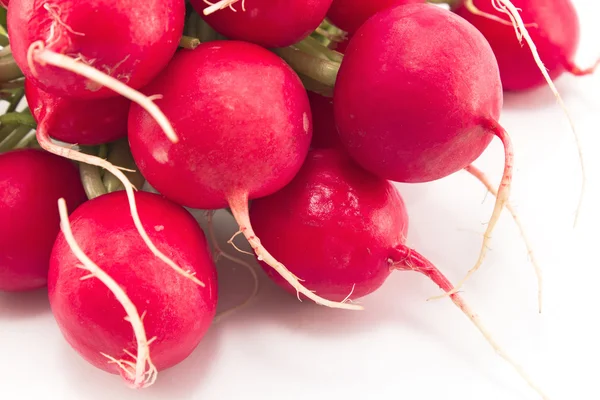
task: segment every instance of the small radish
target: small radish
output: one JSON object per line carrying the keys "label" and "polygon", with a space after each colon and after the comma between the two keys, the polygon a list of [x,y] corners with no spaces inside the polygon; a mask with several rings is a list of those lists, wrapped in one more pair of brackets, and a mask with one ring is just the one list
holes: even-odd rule
{"label": "small radish", "polygon": [[[432,181],[445,177],[466,167],[481,155],[495,135],[502,141],[505,153],[504,171],[493,213],[486,230],[479,258],[464,280],[458,284],[457,288],[480,267],[484,259],[491,234],[509,196],[513,165],[513,149],[508,135],[498,122],[503,100],[497,62],[489,45],[481,34],[462,18],[437,6],[429,4],[411,4],[387,9],[370,18],[357,32],[349,43],[335,84],[334,97],[335,118],[341,140],[349,153],[361,166],[383,178],[394,181],[411,183]],[[425,36],[436,31],[436,40],[414,40],[415,36]]]}
{"label": "small radish", "polygon": [[310,35],[322,22],[333,0],[216,0],[214,4],[207,0],[189,0],[193,7],[212,28],[231,39],[247,41],[267,47],[286,47],[298,42]]}
{"label": "small radish", "polygon": [[4,8],[8,8],[9,4],[9,0],[0,0],[0,5],[4,7]]}
{"label": "small radish", "polygon": [[149,82],[169,61],[177,49],[182,35],[185,16],[185,0],[147,1],[123,0],[58,1],[12,0],[9,5],[7,19],[12,54],[26,78],[45,91],[57,95],[84,98],[114,97],[116,92],[146,107],[162,126],[167,136],[176,143],[177,138],[170,125],[150,98],[143,96],[136,90]]}
{"label": "small radish", "polygon": [[425,3],[425,0],[371,0],[367,1],[363,0],[333,0],[330,8],[326,16],[334,25],[352,35],[356,32],[365,21],[378,12],[390,7],[411,4]]}
{"label": "small radish", "polygon": [[[129,139],[133,156],[142,174],[153,187],[170,199],[184,206],[208,210],[229,207],[240,227],[240,231],[250,243],[259,258],[265,260],[287,280],[313,300],[331,306],[336,306],[307,291],[285,267],[270,255],[253,232],[248,213],[248,201],[271,194],[285,186],[296,174],[305,159],[312,137],[312,118],[307,94],[297,74],[281,59],[269,51],[255,44],[237,41],[216,41],[202,44],[194,50],[182,50],[156,79],[143,90],[150,92],[159,92],[164,96],[158,102],[181,137],[181,143],[175,146],[162,135],[159,127],[142,108],[132,104],[129,120]],[[343,304],[337,306],[354,309],[359,307]]]}
{"label": "small radish", "polygon": [[65,198],[69,207],[73,209],[86,200],[77,169],[71,162],[41,150],[26,149],[11,151],[0,155],[0,290],[9,291],[23,291],[46,286],[51,249],[59,230],[59,216],[56,204],[59,198]]}
{"label": "small radish", "polygon": [[217,299],[216,271],[204,234],[194,218],[184,209],[155,194],[140,192],[137,197],[140,211],[144,216],[144,224],[159,247],[177,262],[187,267],[207,285],[203,289],[169,269],[150,252],[138,235],[130,217],[125,192],[115,192],[91,199],[72,213],[69,224],[64,203],[60,204],[63,233],[59,234],[52,251],[48,281],[50,304],[59,327],[67,341],[83,358],[96,367],[113,374],[119,374],[133,387],[140,388],[152,385],[159,371],[173,366],[184,360],[197,346],[209,327],[215,315]]}
{"label": "small radish", "polygon": [[[300,171],[291,183],[277,193],[254,201],[250,210],[256,231],[261,237],[264,245],[272,249],[274,256],[286,263],[291,272],[301,279],[306,287],[332,300],[347,301],[356,300],[377,290],[393,271],[413,271],[421,273],[430,279],[445,292],[451,292],[453,287],[446,277],[430,262],[421,255],[405,245],[408,228],[408,218],[404,203],[396,188],[386,180],[375,176],[358,167],[344,153],[332,149],[312,150]],[[511,364],[533,389],[546,398],[525,373],[496,343],[475,314],[458,294],[452,294],[450,298],[476,326],[498,354]],[[261,263],[267,274],[278,284],[295,295],[297,291],[265,265]]]}
{"label": "small radish", "polygon": [[[550,78],[554,80],[567,71],[577,75],[591,74],[595,68],[581,69],[574,64],[574,57],[579,43],[580,31],[578,16],[570,0],[511,0],[512,4],[520,10],[520,16],[525,23],[532,24],[527,29]],[[524,46],[516,36],[512,24],[502,24],[485,16],[492,15],[500,19],[509,17],[489,0],[472,0],[472,4],[485,15],[474,14],[470,6],[464,4],[455,9],[456,13],[474,25],[487,39],[493,50],[499,65],[503,88],[507,90],[524,90],[545,85],[546,81],[528,47]]]}
{"label": "small radish", "polygon": [[25,93],[28,104],[37,122],[43,121],[51,137],[67,143],[74,143],[82,145],[96,145],[111,142],[127,135],[127,118],[131,101],[121,96],[101,99],[84,100],[50,94],[35,86],[30,80],[26,78],[25,85]]}
{"label": "small radish", "polygon": [[334,116],[333,99],[325,97],[315,92],[308,91],[308,96],[310,103],[313,122],[313,136],[311,144],[311,148],[341,148],[342,145],[337,133]]}

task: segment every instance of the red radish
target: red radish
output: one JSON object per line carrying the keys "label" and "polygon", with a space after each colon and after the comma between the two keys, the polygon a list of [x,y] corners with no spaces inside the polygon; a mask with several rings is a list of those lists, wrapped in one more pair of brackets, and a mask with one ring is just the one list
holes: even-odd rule
{"label": "red radish", "polygon": [[88,98],[114,97],[116,92],[146,107],[157,119],[171,140],[176,142],[177,138],[169,123],[152,101],[135,90],[147,84],[171,59],[177,48],[182,34],[185,15],[184,0],[149,1],[121,0],[60,1],[12,0],[9,6],[7,18],[12,54],[26,78],[45,91],[60,96]]}
{"label": "red radish", "polygon": [[35,86],[30,80],[26,78],[25,85],[25,93],[28,104],[37,122],[45,120],[45,124],[52,137],[63,142],[85,145],[96,145],[111,142],[127,135],[127,118],[131,101],[123,97],[114,97],[103,99],[84,100],[50,94]]}
{"label": "red radish", "polygon": [[313,122],[313,136],[311,144],[311,148],[341,148],[342,145],[338,136],[334,118],[333,99],[325,97],[315,92],[308,91],[308,96],[310,103]]}
{"label": "red radish", "polygon": [[[286,263],[291,272],[304,281],[306,287],[332,300],[356,300],[378,289],[393,271],[413,271],[422,273],[446,292],[452,291],[453,286],[435,266],[420,254],[405,245],[408,222],[408,218],[404,203],[396,188],[386,180],[375,176],[358,167],[343,153],[336,150],[313,150],[298,174],[291,183],[273,195],[255,200],[252,205],[251,214],[257,232],[261,237],[264,245],[272,249],[274,256]],[[534,390],[546,398],[521,368],[504,353],[481,323],[478,317],[457,293],[450,298],[478,328],[497,353],[509,362]],[[291,293],[297,292],[262,262],[263,268],[274,281]]]}
{"label": "red radish", "polygon": [[378,12],[391,7],[412,4],[425,3],[425,0],[371,0],[367,1],[363,0],[333,0],[330,8],[327,14],[327,18],[335,25],[339,28],[347,32],[351,35],[355,33],[365,21]]}
{"label": "red radish", "polygon": [[[53,66],[44,65],[44,53],[54,52],[72,56],[81,62],[96,68],[136,89],[145,85],[164,68],[177,49],[183,29],[185,9],[183,0],[143,1],[125,0],[57,1],[15,0],[10,3],[8,14],[8,24],[12,52],[24,75],[45,91],[65,96],[91,98],[115,96],[112,91],[97,85],[83,77]],[[44,44],[36,64],[29,64],[28,53],[30,47],[40,41]]]}
{"label": "red radish", "polygon": [[[570,0],[512,0],[512,4],[520,10],[520,15],[524,22],[535,25],[527,29],[536,47],[538,53],[551,79],[556,79],[566,71],[570,71],[576,74],[591,73],[593,69],[584,71],[576,66],[573,61],[578,46],[580,34],[579,21],[576,11]],[[515,30],[511,24],[507,25],[501,24],[484,16],[474,14],[468,6],[463,4],[454,11],[475,26],[487,39],[493,50],[499,65],[503,88],[507,90],[524,90],[545,85],[546,81],[533,57],[529,48],[523,46],[519,39],[515,35]],[[498,6],[494,6],[490,0],[473,0],[472,5],[482,12],[501,18],[506,18],[506,13],[498,10]]]}
{"label": "red radish", "polygon": [[215,4],[206,0],[189,0],[193,7],[212,28],[231,39],[247,41],[267,47],[286,47],[298,42],[310,35],[322,22],[333,0],[215,0]]}
{"label": "red radish", "polygon": [[[306,156],[312,136],[312,118],[307,94],[297,74],[281,59],[266,49],[250,43],[235,41],[221,41],[202,44],[194,50],[181,50],[158,78],[143,90],[150,92],[159,92],[163,94],[160,105],[181,137],[181,143],[175,146],[163,137],[158,126],[143,109],[135,105],[131,106],[129,124],[129,139],[133,156],[143,175],[152,186],[171,200],[188,207],[210,210],[229,206],[244,235],[251,244],[259,258],[263,259],[301,291],[317,302],[322,302],[318,296],[309,292],[279,263],[267,251],[253,232],[248,213],[248,201],[271,194],[285,186],[299,170]],[[347,308],[358,308],[350,305],[338,305]],[[336,306],[329,301],[325,305]]]}
{"label": "red radish", "polygon": [[9,2],[9,0],[0,0],[0,5],[1,5],[6,8],[8,8]]}
{"label": "red radish", "polygon": [[9,291],[23,291],[46,286],[51,249],[59,230],[59,216],[56,204],[59,198],[65,198],[69,207],[74,208],[87,200],[76,167],[69,161],[40,150],[24,149],[0,154],[0,219],[2,227],[0,231],[0,290]]}
{"label": "red radish", "polygon": [[155,381],[157,372],[175,365],[184,360],[196,347],[208,329],[215,314],[217,299],[216,270],[203,232],[189,212],[158,195],[144,192],[138,194],[138,205],[144,217],[144,224],[159,247],[178,263],[187,267],[207,284],[203,289],[166,267],[149,251],[138,235],[129,215],[126,195],[122,192],[114,192],[89,201],[74,211],[68,224],[63,201],[61,205],[63,233],[58,235],[52,251],[48,281],[50,303],[55,318],[66,340],[82,357],[96,367],[108,372],[121,375],[128,383],[137,388],[149,386]]}
{"label": "red radish", "polygon": [[[497,62],[489,45],[481,34],[463,19],[448,11],[431,4],[415,4],[391,8],[378,13],[363,24],[350,42],[341,65],[334,92],[334,106],[339,135],[347,151],[361,166],[379,176],[393,181],[414,183],[432,181],[445,177],[466,167],[481,155],[495,135],[503,142],[505,153],[505,167],[495,207],[486,231],[478,261],[458,287],[481,266],[486,253],[488,241],[509,196],[513,165],[513,149],[508,135],[498,122],[503,100]],[[436,32],[436,40],[413,40],[416,35],[426,35],[432,31]]]}

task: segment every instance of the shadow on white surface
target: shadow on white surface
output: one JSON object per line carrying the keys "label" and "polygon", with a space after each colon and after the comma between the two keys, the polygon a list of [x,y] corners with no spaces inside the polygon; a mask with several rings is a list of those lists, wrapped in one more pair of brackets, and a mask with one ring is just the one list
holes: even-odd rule
{"label": "shadow on white surface", "polygon": [[48,314],[51,312],[48,298],[48,293],[46,288],[42,288],[33,291],[20,293],[6,293],[0,292],[0,319],[12,320],[25,319],[34,317],[43,314]]}

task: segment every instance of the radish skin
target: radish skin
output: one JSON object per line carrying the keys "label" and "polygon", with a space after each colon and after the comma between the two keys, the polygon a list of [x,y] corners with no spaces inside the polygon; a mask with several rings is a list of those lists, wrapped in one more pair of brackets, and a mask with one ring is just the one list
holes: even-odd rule
{"label": "radish skin", "polygon": [[76,143],[80,145],[98,145],[114,141],[127,135],[127,118],[131,101],[122,97],[113,97],[105,99],[84,100],[50,94],[37,87],[30,80],[25,79],[25,95],[32,114],[38,124],[43,120],[53,138],[66,143]]}
{"label": "radish skin", "polygon": [[[435,266],[420,254],[405,245],[408,226],[408,217],[404,203],[396,188],[386,180],[375,176],[356,166],[349,157],[337,149],[312,150],[303,167],[291,183],[277,193],[254,201],[251,211],[256,230],[277,258],[285,262],[292,273],[303,277],[306,286],[333,300],[345,299],[350,289],[353,293],[348,300],[356,300],[377,290],[393,271],[414,271],[423,274],[447,293],[453,292],[453,286]],[[543,398],[548,398],[519,365],[509,357],[495,341],[477,316],[457,293],[450,295],[451,300],[473,323],[496,352],[511,365],[524,380]],[[265,263],[260,263],[268,276],[289,293],[296,291],[269,268]]]}
{"label": "radish skin", "polygon": [[333,0],[332,4],[326,16],[334,25],[352,35],[359,29],[361,25],[373,15],[382,10],[396,6],[400,6],[410,4],[424,4],[426,0],[372,0],[368,1],[360,0]]}
{"label": "radish skin", "polygon": [[268,0],[232,1],[228,0],[218,1],[213,4],[204,0],[189,0],[196,12],[215,30],[230,39],[246,41],[266,47],[286,47],[299,42],[310,35],[322,22],[333,0]]}
{"label": "radish skin", "polygon": [[19,292],[43,287],[47,284],[48,266],[53,243],[59,231],[59,214],[55,206],[59,198],[64,198],[68,206],[73,209],[87,200],[76,167],[69,161],[37,149],[21,149],[0,154],[0,220],[2,224],[0,231],[0,291],[8,291]]}
{"label": "radish skin", "polygon": [[175,127],[181,138],[181,144],[175,147],[161,135],[159,127],[140,106],[132,105],[129,118],[129,139],[133,156],[146,180],[157,190],[170,199],[184,206],[207,210],[230,207],[241,231],[254,249],[257,257],[264,259],[300,291],[321,304],[349,309],[361,309],[354,305],[333,303],[307,291],[299,281],[271,256],[254,233],[248,215],[248,201],[271,194],[285,186],[299,170],[306,156],[312,136],[312,118],[307,94],[299,78],[289,66],[274,54],[257,45],[236,41],[202,43],[196,50],[181,50],[159,77],[144,89],[149,92],[159,92],[163,94],[160,105]]}
{"label": "radish skin", "polygon": [[[185,210],[158,195],[142,192],[138,194],[140,208],[146,217],[146,227],[152,229],[152,238],[179,263],[187,266],[208,285],[201,288],[172,271],[164,268],[139,238],[127,210],[127,198],[124,192],[114,192],[89,201],[74,211],[69,220],[66,216],[66,207],[61,203],[63,233],[56,240],[52,253],[49,276],[49,296],[53,314],[66,340],[85,359],[93,365],[107,372],[120,375],[134,388],[144,388],[153,384],[159,371],[172,367],[185,359],[195,348],[208,329],[215,315],[217,297],[216,272],[204,234],[192,216]],[[126,318],[114,310],[125,309]]]}

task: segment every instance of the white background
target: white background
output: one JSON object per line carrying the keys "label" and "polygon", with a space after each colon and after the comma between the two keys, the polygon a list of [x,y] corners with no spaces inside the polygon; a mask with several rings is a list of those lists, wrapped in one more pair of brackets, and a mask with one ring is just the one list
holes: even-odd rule
{"label": "white background", "polygon": [[[155,386],[138,392],[128,389],[118,378],[87,365],[64,341],[50,313],[45,291],[16,295],[0,294],[0,398],[5,399],[203,399],[315,399],[396,399],[525,400],[538,398],[494,352],[457,308],[448,300],[424,301],[440,291],[418,273],[398,272],[376,293],[362,300],[365,312],[344,312],[298,302],[261,276],[261,294],[251,306],[213,326],[197,350],[184,363],[161,373]],[[600,352],[598,239],[600,167],[600,76],[580,78],[565,76],[556,82],[575,120],[584,145],[588,175],[588,189],[580,224],[574,231],[572,225],[580,184],[577,155],[566,119],[547,88],[520,95],[507,94],[501,122],[511,135],[516,151],[516,166],[512,197],[535,248],[545,276],[545,305],[543,314],[537,314],[535,277],[519,234],[508,213],[504,213],[494,236],[486,263],[465,288],[464,295],[507,351],[516,357],[553,399],[599,399]],[[456,283],[474,263],[493,202],[479,183],[463,172],[437,182],[420,186],[399,185],[411,217],[409,244],[432,260]],[[596,1],[578,0],[583,36],[577,60],[583,65],[591,64],[600,53],[598,19],[600,7]],[[246,296],[252,285],[247,271],[220,261],[221,308],[229,307]],[[501,146],[496,140],[477,163],[498,183],[503,159]],[[227,215],[220,211],[222,243],[236,230]]]}

